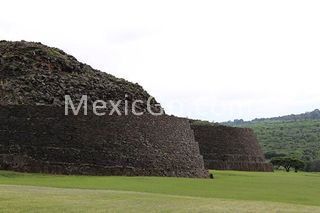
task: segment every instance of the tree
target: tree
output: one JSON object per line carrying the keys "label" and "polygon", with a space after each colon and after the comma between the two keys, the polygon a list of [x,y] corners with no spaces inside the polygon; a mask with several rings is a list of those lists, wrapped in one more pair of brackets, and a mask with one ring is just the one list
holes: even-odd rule
{"label": "tree", "polygon": [[274,165],[272,166],[276,166],[280,167],[280,166],[284,167],[287,172],[289,172],[291,167],[292,167],[290,163],[291,161],[290,159],[292,158],[284,157],[275,157],[277,158],[273,158],[271,161],[271,163]]}
{"label": "tree", "polygon": [[295,172],[298,172],[298,170],[303,170],[305,166],[305,163],[302,161],[298,159],[293,159],[293,160],[292,164],[295,170]]}
{"label": "tree", "polygon": [[282,166],[288,173],[292,167],[293,168],[295,169],[295,172],[299,172],[297,171],[300,170],[304,168],[304,162],[298,159],[289,157],[276,157],[271,160],[271,163],[275,166]]}

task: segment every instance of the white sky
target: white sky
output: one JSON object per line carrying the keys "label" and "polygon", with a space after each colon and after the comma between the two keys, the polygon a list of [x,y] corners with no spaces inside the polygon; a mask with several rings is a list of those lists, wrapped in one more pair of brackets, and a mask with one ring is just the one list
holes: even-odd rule
{"label": "white sky", "polygon": [[121,1],[82,1],[6,0],[0,2],[0,39],[37,41],[62,49],[94,67],[101,70],[140,84],[159,101],[169,114],[218,121],[222,121],[240,118],[249,119],[282,115],[310,111],[320,106],[320,1],[304,0],[260,0],[182,1],[139,1],[135,0]]}

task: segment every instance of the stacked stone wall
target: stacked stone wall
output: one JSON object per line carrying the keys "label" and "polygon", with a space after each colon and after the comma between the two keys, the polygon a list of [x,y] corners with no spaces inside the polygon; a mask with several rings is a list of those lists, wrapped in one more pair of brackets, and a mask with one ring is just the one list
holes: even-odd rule
{"label": "stacked stone wall", "polygon": [[223,126],[218,126],[192,125],[196,141],[199,143],[200,148],[200,152],[203,156],[206,168],[210,169],[225,170],[261,171],[273,171],[272,165],[270,163],[266,163],[263,153],[254,133],[252,129],[244,128],[239,128]]}
{"label": "stacked stone wall", "polygon": [[208,173],[204,168],[203,158],[200,154],[198,143],[194,140],[194,136],[188,120],[167,115],[159,116],[146,115],[140,116],[97,116],[90,113],[86,116],[82,114],[64,116],[64,108],[48,106],[8,106],[0,106],[0,169],[12,170],[23,172],[39,172],[59,174],[106,175],[126,175],[163,176],[194,177],[208,177]]}

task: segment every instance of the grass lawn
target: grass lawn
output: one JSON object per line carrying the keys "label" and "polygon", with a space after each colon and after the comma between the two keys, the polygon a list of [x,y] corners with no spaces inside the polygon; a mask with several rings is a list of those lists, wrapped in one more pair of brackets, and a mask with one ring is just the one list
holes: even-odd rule
{"label": "grass lawn", "polygon": [[31,211],[48,209],[52,212],[71,211],[77,212],[81,211],[96,211],[102,209],[115,209],[119,211],[188,211],[245,212],[320,212],[320,173],[293,173],[280,172],[270,173],[223,171],[215,171],[215,179],[197,179],[150,177],[105,177],[69,176],[15,173],[6,171],[0,171],[0,211]]}

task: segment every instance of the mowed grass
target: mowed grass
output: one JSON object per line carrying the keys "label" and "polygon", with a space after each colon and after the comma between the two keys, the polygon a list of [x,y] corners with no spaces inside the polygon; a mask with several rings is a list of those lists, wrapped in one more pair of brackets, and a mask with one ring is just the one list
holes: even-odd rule
{"label": "mowed grass", "polygon": [[247,201],[212,198],[207,198],[184,196],[167,195],[161,194],[120,191],[104,190],[72,189],[68,189],[41,187],[27,186],[0,185],[0,211],[3,212],[94,212],[231,212],[235,212],[239,213],[244,212],[295,212],[299,213],[306,212],[320,212],[320,207],[316,206],[311,206],[259,201]]}
{"label": "mowed grass", "polygon": [[53,212],[70,211],[79,212],[80,210],[87,211],[92,211],[112,209],[119,211],[186,211],[190,210],[195,211],[235,212],[256,212],[264,210],[270,212],[320,212],[320,173],[293,173],[279,172],[271,173],[224,171],[214,171],[215,179],[197,179],[153,177],[103,177],[81,176],[68,176],[18,173],[5,171],[0,171],[0,209],[16,211],[31,211],[49,209]]}

